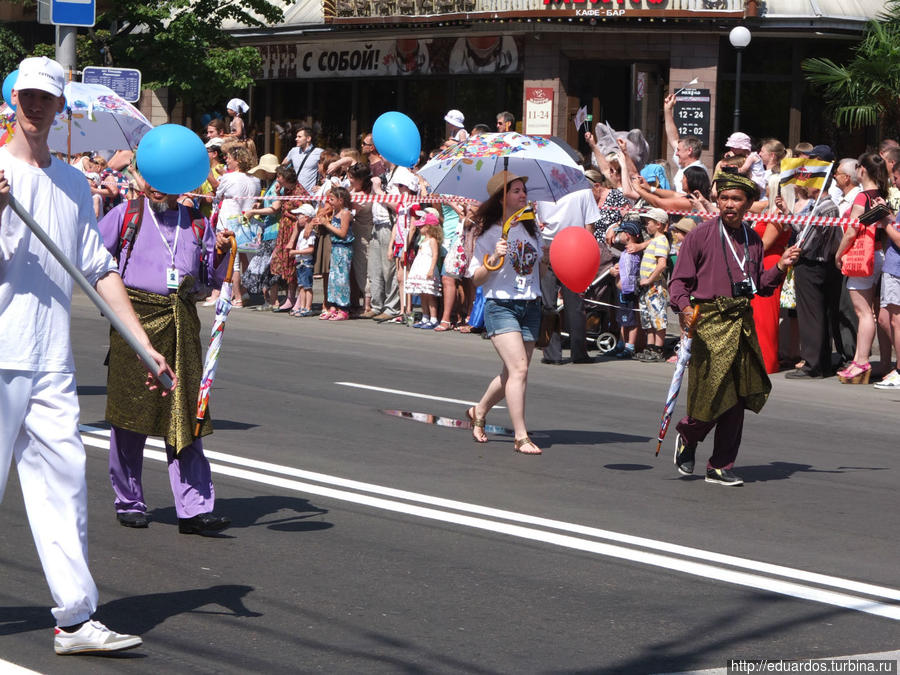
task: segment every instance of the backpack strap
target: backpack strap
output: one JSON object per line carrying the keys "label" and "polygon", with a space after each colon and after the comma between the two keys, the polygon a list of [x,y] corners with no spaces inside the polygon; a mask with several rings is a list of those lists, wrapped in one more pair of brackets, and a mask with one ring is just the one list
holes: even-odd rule
{"label": "backpack strap", "polygon": [[142,221],[144,206],[144,197],[142,195],[137,198],[128,200],[123,218],[116,257],[118,259],[124,247],[127,246],[127,250],[125,260],[120,263],[120,274],[124,276],[124,273],[131,256],[134,240],[140,228]]}

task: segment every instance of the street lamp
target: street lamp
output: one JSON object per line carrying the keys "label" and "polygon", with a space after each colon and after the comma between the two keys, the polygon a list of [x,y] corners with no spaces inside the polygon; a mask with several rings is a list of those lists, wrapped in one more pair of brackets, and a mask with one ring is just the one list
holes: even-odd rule
{"label": "street lamp", "polygon": [[736,50],[737,54],[736,67],[735,96],[733,128],[734,133],[740,131],[740,101],[742,58],[742,52],[749,44],[751,40],[751,33],[745,26],[737,26],[729,32],[729,40],[731,44]]}

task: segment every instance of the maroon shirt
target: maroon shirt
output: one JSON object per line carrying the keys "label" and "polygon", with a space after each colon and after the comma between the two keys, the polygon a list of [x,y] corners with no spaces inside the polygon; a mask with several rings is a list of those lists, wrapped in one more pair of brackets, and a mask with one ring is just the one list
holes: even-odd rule
{"label": "maroon shirt", "polygon": [[[691,304],[691,296],[704,302],[717,297],[732,297],[731,277],[736,282],[743,280],[745,275],[726,241],[724,255],[719,218],[702,223],[686,236],[679,251],[669,288],[671,306],[678,313]],[[725,226],[726,237],[730,238],[738,257],[744,258],[744,244],[746,232],[748,250],[745,270],[756,286],[758,296],[770,296],[777,289],[784,275],[776,266],[764,271],[762,266],[763,245],[759,236],[748,225],[734,230]]]}

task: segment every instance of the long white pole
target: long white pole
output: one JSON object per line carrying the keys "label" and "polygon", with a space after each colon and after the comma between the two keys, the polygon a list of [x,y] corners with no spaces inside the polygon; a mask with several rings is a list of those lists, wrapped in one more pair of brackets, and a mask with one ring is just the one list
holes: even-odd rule
{"label": "long white pole", "polygon": [[[56,259],[107,319],[113,327],[137,354],[150,373],[157,373],[159,366],[107,303],[97,292],[80,271],[65,255],[25,209],[11,194],[9,200],[9,206],[19,217]],[[156,377],[166,390],[170,390],[173,384],[169,376],[164,373]]]}

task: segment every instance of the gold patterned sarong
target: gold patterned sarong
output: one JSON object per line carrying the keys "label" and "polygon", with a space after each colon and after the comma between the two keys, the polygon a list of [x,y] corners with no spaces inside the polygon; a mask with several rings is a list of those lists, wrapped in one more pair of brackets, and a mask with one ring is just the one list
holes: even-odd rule
{"label": "gold patterned sarong", "polygon": [[695,335],[691,347],[687,409],[688,415],[700,421],[712,421],[737,404],[739,397],[743,399],[745,408],[757,413],[763,408],[771,388],[756,332],[749,298],[731,298],[719,297],[712,301],[700,303]]}
{"label": "gold patterned sarong", "polygon": [[[191,291],[194,285],[194,277],[186,276],[175,293],[165,296],[145,291],[127,288],[128,296],[154,348],[163,355],[176,372],[178,382],[175,390],[164,398],[158,390],[150,391],[145,385],[147,374],[144,366],[121,336],[111,329],[107,397],[106,419],[112,425],[141,434],[163,437],[167,443],[178,451],[192,443],[199,389],[203,367],[200,334],[201,324],[196,308],[196,298]],[[208,408],[200,435],[205,436],[213,432]]]}

